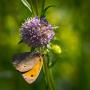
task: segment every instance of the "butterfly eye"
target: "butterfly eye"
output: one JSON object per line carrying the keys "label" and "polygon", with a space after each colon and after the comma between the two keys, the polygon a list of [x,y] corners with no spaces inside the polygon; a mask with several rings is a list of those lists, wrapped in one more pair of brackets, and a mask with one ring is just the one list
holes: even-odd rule
{"label": "butterfly eye", "polygon": [[33,77],[33,75],[30,76]]}

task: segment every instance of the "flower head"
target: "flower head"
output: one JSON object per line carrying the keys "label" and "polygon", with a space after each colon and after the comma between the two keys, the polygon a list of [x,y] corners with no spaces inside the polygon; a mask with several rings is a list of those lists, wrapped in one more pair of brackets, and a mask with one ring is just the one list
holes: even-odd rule
{"label": "flower head", "polygon": [[29,46],[36,47],[41,47],[46,45],[51,41],[54,36],[54,32],[52,27],[51,24],[49,24],[47,20],[44,18],[40,18],[40,19],[37,17],[33,17],[35,18],[28,19],[23,23],[20,29],[21,39],[22,37],[23,42],[29,45]]}

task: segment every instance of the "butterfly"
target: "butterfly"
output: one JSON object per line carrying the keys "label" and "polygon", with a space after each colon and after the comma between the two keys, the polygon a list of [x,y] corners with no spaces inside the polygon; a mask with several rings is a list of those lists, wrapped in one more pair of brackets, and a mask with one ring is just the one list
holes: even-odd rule
{"label": "butterfly", "polygon": [[43,63],[43,59],[42,55],[38,52],[31,52],[33,53],[29,52],[24,52],[26,53],[22,53],[18,55],[15,55],[13,58],[13,63],[12,61],[13,65],[16,69],[17,70],[21,73],[23,78],[24,78],[27,83],[32,84],[37,78],[41,70]]}

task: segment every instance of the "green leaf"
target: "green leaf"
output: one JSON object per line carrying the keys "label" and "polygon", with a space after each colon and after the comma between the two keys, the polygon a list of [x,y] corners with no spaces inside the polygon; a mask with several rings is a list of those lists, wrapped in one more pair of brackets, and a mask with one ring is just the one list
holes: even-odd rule
{"label": "green leaf", "polygon": [[28,0],[21,0],[21,1],[30,11],[32,14],[31,5],[26,1]]}
{"label": "green leaf", "polygon": [[50,5],[46,7],[42,12],[42,13],[41,17],[45,16],[47,15],[45,15],[47,10],[51,7],[54,7],[54,5]]}
{"label": "green leaf", "polygon": [[19,44],[21,44],[23,42],[22,38],[18,43]]}
{"label": "green leaf", "polygon": [[54,7],[54,5],[51,5],[47,6],[44,10],[45,13],[50,7]]}

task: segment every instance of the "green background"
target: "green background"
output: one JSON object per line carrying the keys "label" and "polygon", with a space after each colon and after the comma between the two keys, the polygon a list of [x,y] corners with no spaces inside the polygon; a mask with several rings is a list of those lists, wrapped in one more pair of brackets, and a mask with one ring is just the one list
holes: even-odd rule
{"label": "green background", "polygon": [[[56,88],[56,90],[90,90],[90,0],[46,0],[46,6],[52,4],[56,5],[56,7],[50,8],[47,13],[47,18],[52,25],[54,25],[59,26],[58,30],[55,30],[56,36],[56,42],[53,42],[58,45],[59,45],[62,51],[62,53],[61,54],[51,55],[52,59],[58,60],[52,68],[53,70],[54,83]],[[22,22],[28,17],[30,17],[30,13],[28,9],[22,4],[20,0],[0,0],[0,90],[40,90],[41,87],[42,89],[42,75],[41,73],[37,81],[31,85],[28,85],[21,76],[20,73],[18,73],[12,65],[12,56],[16,53],[18,53],[27,51],[31,50],[24,44],[16,44],[19,42],[20,38],[19,33],[19,29]]]}

